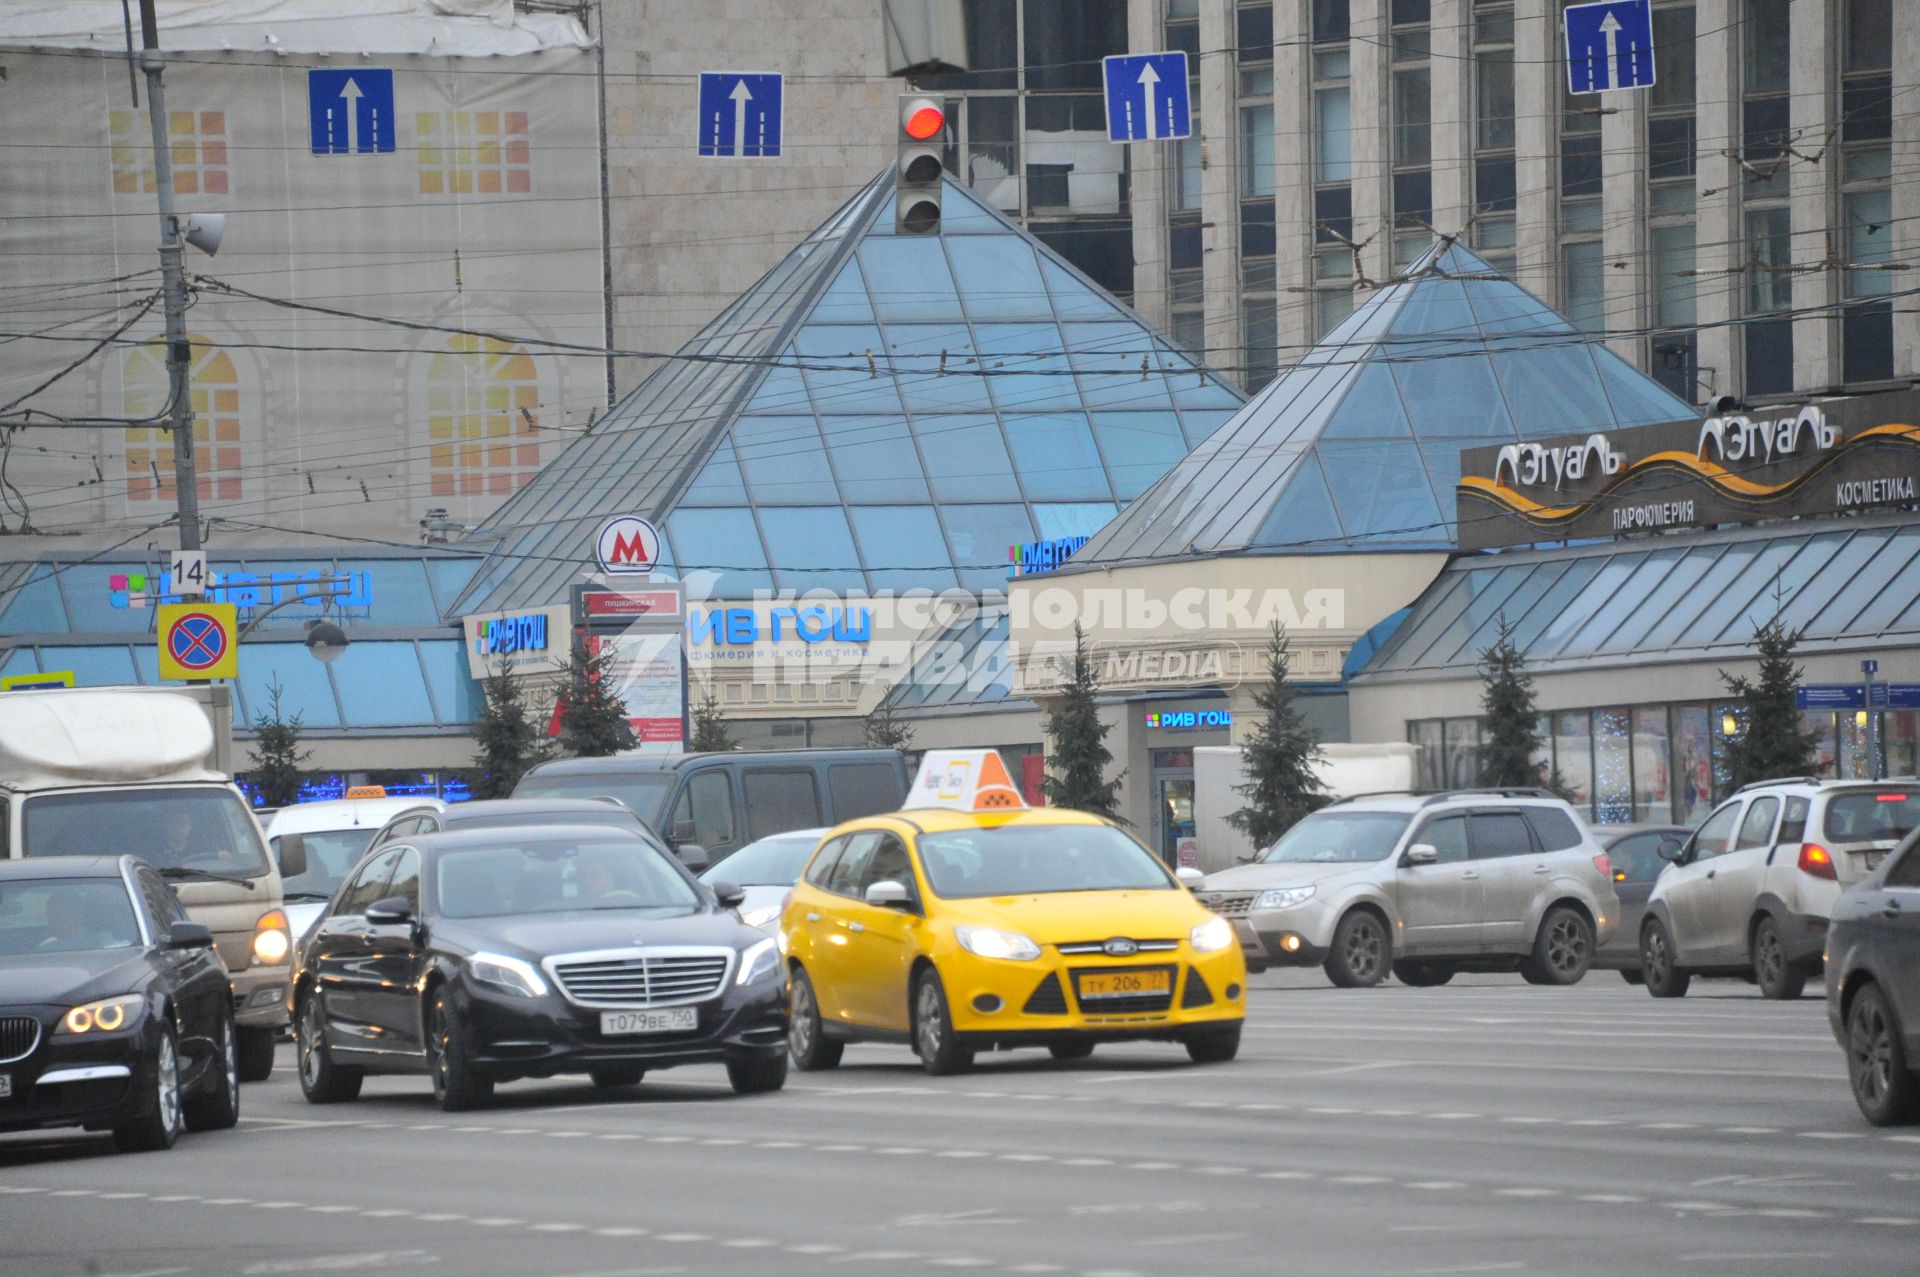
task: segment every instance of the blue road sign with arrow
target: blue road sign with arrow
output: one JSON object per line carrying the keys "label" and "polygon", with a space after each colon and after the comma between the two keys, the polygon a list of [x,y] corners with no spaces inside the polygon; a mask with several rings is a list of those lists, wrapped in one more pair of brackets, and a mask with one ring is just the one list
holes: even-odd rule
{"label": "blue road sign with arrow", "polygon": [[1106,113],[1110,141],[1118,143],[1186,138],[1191,135],[1191,111],[1187,56],[1184,50],[1133,55],[1111,55],[1103,58]]}
{"label": "blue road sign with arrow", "polygon": [[1656,83],[1650,0],[1605,0],[1566,8],[1564,25],[1570,93],[1577,94],[1651,87]]}
{"label": "blue road sign with arrow", "polygon": [[395,95],[392,69],[356,68],[352,69],[314,69],[309,71],[309,102],[311,149],[315,155],[392,153],[396,150]]}
{"label": "blue road sign with arrow", "polygon": [[702,72],[698,81],[698,154],[705,157],[770,158],[781,154],[783,75],[775,73]]}

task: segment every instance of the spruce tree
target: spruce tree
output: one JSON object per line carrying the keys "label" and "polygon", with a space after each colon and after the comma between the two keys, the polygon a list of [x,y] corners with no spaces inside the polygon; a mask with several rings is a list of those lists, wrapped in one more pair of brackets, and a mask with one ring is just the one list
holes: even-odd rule
{"label": "spruce tree", "polygon": [[889,687],[879,703],[865,719],[863,725],[864,740],[869,747],[907,750],[912,747],[914,733],[910,724],[896,717],[891,702],[892,687]]}
{"label": "spruce tree", "polygon": [[266,711],[255,718],[256,741],[251,751],[253,767],[251,778],[265,806],[276,808],[294,805],[298,802],[303,776],[301,765],[311,757],[311,752],[300,748],[302,716],[285,717],[282,709],[283,687],[277,678],[269,685]]}
{"label": "spruce tree", "polygon": [[477,733],[476,776],[472,786],[474,798],[504,798],[510,796],[522,775],[546,756],[549,746],[527,703],[521,685],[503,666],[496,667],[483,681],[484,706]]}
{"label": "spruce tree", "polygon": [[1118,792],[1122,779],[1105,780],[1105,771],[1113,757],[1103,741],[1112,728],[1100,720],[1096,698],[1098,689],[1081,627],[1076,623],[1074,633],[1073,667],[1057,705],[1046,714],[1045,728],[1048,744],[1043,790],[1050,805],[1087,812],[1118,820]]}
{"label": "spruce tree", "polygon": [[1745,731],[1726,742],[1724,765],[1728,784],[1734,788],[1760,780],[1814,774],[1818,761],[1817,738],[1804,730],[1795,692],[1804,671],[1792,659],[1803,632],[1786,630],[1777,613],[1774,618],[1756,630],[1754,642],[1760,656],[1757,681],[1719,671],[1728,690],[1745,703]]}
{"label": "spruce tree", "polygon": [[575,638],[562,705],[559,736],[561,745],[574,757],[605,757],[633,747],[634,737],[624,703],[611,687],[612,651]]}
{"label": "spruce tree", "polygon": [[1227,816],[1229,823],[1248,836],[1256,848],[1265,850],[1296,822],[1325,803],[1328,797],[1314,767],[1322,756],[1319,737],[1294,704],[1295,692],[1288,682],[1290,671],[1289,643],[1279,624],[1274,624],[1266,650],[1266,679],[1253,698],[1260,715],[1242,746],[1242,768],[1247,782],[1235,787],[1248,804]]}
{"label": "spruce tree", "polygon": [[1478,785],[1494,787],[1545,787],[1565,797],[1568,793],[1560,776],[1537,758],[1544,745],[1539,729],[1532,677],[1525,669],[1525,656],[1511,640],[1515,628],[1502,613],[1497,619],[1497,641],[1480,655],[1483,688],[1483,711]]}
{"label": "spruce tree", "polygon": [[701,699],[695,704],[692,715],[692,737],[688,748],[695,752],[724,752],[738,749],[737,743],[732,736],[709,680],[705,686]]}

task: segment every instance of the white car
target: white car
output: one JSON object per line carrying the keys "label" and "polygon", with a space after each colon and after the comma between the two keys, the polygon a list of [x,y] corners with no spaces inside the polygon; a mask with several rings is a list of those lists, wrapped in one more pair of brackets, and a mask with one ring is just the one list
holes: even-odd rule
{"label": "white car", "polygon": [[284,880],[284,908],[296,947],[318,919],[335,892],[380,829],[397,813],[421,806],[418,796],[327,800],[284,807],[274,812],[264,831],[277,859],[283,835],[299,834],[307,852],[306,872]]}
{"label": "white car", "polygon": [[738,911],[744,922],[777,937],[783,903],[827,829],[817,828],[790,831],[763,838],[740,849],[700,875],[701,881],[709,886],[723,882],[741,886],[746,896]]}

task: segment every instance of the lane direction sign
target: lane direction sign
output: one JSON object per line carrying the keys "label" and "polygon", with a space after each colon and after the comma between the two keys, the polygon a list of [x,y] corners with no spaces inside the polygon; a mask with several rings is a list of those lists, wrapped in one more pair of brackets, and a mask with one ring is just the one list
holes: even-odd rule
{"label": "lane direction sign", "polygon": [[1191,105],[1186,52],[1177,50],[1134,55],[1110,55],[1103,59],[1106,112],[1109,140],[1116,143],[1180,139],[1191,135]]}
{"label": "lane direction sign", "polygon": [[159,671],[161,679],[182,680],[228,679],[237,678],[237,610],[233,604],[185,603],[161,605],[157,610]]}
{"label": "lane direction sign", "polygon": [[1603,0],[1599,3],[1575,5],[1565,9],[1564,31],[1570,93],[1577,94],[1652,87],[1656,83],[1650,0]]}
{"label": "lane direction sign", "polygon": [[396,109],[392,69],[363,67],[346,69],[313,69],[309,71],[309,106],[311,151],[316,155],[393,153],[396,149]]}
{"label": "lane direction sign", "polygon": [[702,72],[698,81],[698,154],[704,157],[727,158],[769,158],[781,155],[784,77],[779,73]]}

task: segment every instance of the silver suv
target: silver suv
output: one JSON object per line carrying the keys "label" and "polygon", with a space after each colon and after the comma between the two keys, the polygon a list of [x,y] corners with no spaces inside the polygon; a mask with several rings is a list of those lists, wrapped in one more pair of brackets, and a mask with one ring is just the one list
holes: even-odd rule
{"label": "silver suv", "polygon": [[1694,975],[1750,975],[1767,998],[1798,998],[1808,978],[1820,972],[1831,908],[1843,889],[1871,874],[1886,854],[1920,823],[1920,782],[1911,777],[1887,782],[1838,781],[1799,776],[1747,785],[1715,809],[1684,844],[1661,852],[1670,862],[1654,884],[1640,928],[1639,945],[1646,988],[1654,997],[1683,997]]}
{"label": "silver suv", "polygon": [[1344,987],[1374,986],[1390,971],[1405,984],[1444,985],[1458,970],[1518,971],[1532,984],[1575,984],[1617,925],[1618,906],[1607,856],[1567,803],[1542,789],[1499,789],[1365,795],[1337,801],[1300,821],[1254,862],[1210,875],[1198,889],[1201,901],[1233,922],[1252,971],[1275,965],[1322,965],[1332,983]]}

